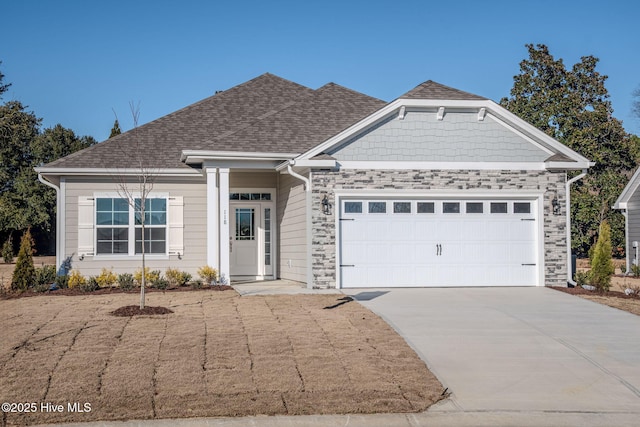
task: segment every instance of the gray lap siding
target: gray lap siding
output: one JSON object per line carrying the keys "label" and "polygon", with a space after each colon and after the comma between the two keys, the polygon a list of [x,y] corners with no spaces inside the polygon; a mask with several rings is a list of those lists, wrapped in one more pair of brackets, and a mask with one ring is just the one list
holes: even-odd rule
{"label": "gray lap siding", "polygon": [[[322,200],[325,194],[331,201],[335,200],[335,192],[341,190],[441,190],[460,191],[468,190],[483,191],[493,191],[500,190],[512,192],[543,192],[544,232],[544,263],[545,286],[566,286],[567,269],[566,244],[566,209],[565,190],[566,174],[546,171],[448,170],[342,170],[338,171],[315,171],[311,174],[312,184],[312,254],[313,286],[319,288],[336,288],[336,217],[339,213],[340,206],[334,206],[329,216],[322,212]],[[551,203],[556,196],[561,206],[560,215],[553,215]]]}

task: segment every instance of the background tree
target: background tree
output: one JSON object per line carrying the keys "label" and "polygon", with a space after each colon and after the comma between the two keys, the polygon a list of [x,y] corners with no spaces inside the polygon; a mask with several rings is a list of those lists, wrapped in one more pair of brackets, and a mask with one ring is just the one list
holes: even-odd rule
{"label": "background tree", "polygon": [[[0,241],[4,241],[13,233],[32,228],[34,235],[39,237],[38,242],[54,242],[55,192],[50,188],[39,183],[34,168],[96,143],[92,137],[77,137],[71,130],[58,125],[40,132],[41,119],[31,112],[19,101],[10,101],[0,105]],[[1,83],[3,76],[0,72],[0,94],[9,86]]]}
{"label": "background tree", "polygon": [[[3,92],[4,94],[12,84],[3,84],[4,76],[4,75],[0,70],[0,99],[2,99]],[[2,63],[2,61],[0,61],[0,66]]]}
{"label": "background tree", "polygon": [[121,134],[121,131],[117,117],[114,122],[114,124],[111,130],[109,138],[111,138],[113,137]]}
{"label": "background tree", "polygon": [[613,111],[605,83],[607,77],[596,71],[598,59],[592,56],[585,56],[568,71],[561,59],[555,60],[545,45],[527,44],[529,57],[520,63],[520,74],[514,76],[514,85],[508,98],[503,98],[500,103],[512,112],[548,134],[596,163],[587,176],[573,185],[571,198],[572,234],[572,247],[578,254],[584,256],[593,244],[600,223],[607,219],[611,227],[612,240],[615,247],[624,247],[624,220],[622,215],[611,207],[631,176],[636,160],[633,154],[634,142],[624,130],[621,122],[613,117]]}

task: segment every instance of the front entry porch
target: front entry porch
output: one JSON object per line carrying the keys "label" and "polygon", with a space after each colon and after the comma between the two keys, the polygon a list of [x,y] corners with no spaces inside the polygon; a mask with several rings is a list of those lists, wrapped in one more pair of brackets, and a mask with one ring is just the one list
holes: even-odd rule
{"label": "front entry porch", "polygon": [[264,171],[248,172],[238,172],[225,168],[212,168],[206,168],[207,184],[207,264],[217,269],[223,281],[276,279],[275,264],[275,240],[276,174]]}

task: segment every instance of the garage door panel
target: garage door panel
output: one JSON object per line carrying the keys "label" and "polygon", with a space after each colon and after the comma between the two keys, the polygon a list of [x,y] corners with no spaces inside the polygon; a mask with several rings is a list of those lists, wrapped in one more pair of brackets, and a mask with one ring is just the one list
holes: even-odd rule
{"label": "garage door panel", "polygon": [[340,250],[342,265],[354,265],[341,268],[341,287],[444,286],[534,286],[538,284],[538,222],[533,214],[514,214],[511,200],[508,213],[492,214],[486,201],[483,213],[466,213],[464,199],[459,200],[461,213],[446,214],[442,212],[442,202],[434,201],[436,208],[433,212],[417,213],[414,201],[410,213],[394,213],[391,209],[393,199],[388,199],[386,213],[371,214],[366,211],[361,213],[346,215],[356,221],[341,221]]}

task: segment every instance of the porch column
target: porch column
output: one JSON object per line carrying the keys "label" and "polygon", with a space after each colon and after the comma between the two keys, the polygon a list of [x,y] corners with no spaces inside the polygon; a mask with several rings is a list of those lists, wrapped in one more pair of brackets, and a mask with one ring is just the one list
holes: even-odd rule
{"label": "porch column", "polygon": [[218,197],[217,174],[217,168],[206,168],[207,184],[206,192],[207,196],[207,265],[218,269],[218,232],[219,228],[218,213]]}
{"label": "porch column", "polygon": [[220,220],[219,239],[219,246],[220,262],[219,269],[220,277],[224,276],[230,284],[230,252],[229,207],[229,168],[219,168],[219,216]]}

